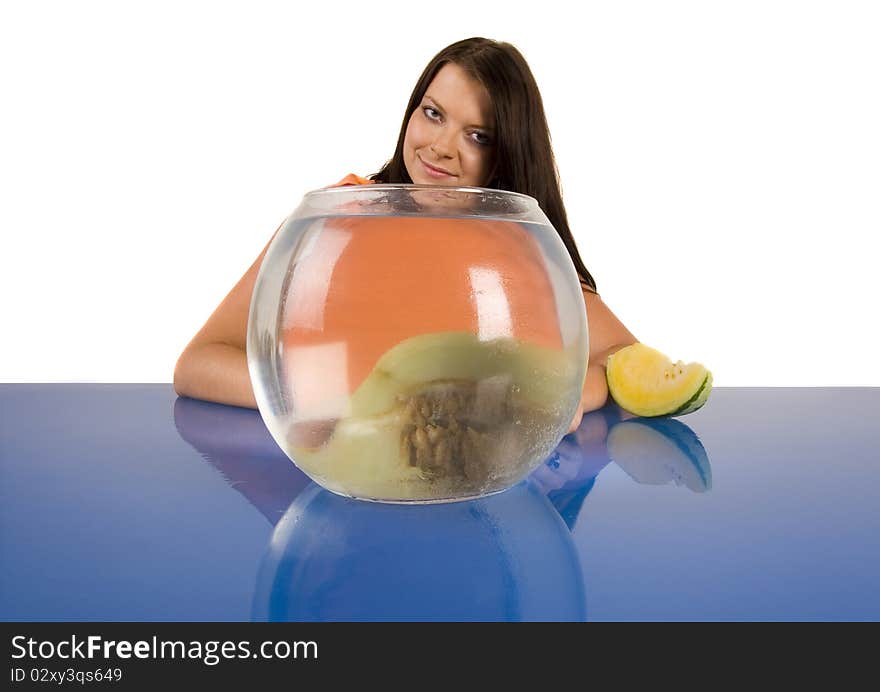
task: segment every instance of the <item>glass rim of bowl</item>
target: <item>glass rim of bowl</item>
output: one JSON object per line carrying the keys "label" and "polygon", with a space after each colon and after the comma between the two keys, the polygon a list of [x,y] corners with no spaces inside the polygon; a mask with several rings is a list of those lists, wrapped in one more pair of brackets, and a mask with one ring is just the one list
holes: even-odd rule
{"label": "glass rim of bowl", "polygon": [[526,194],[513,191],[475,186],[454,186],[437,184],[395,183],[369,183],[362,185],[343,185],[318,188],[308,191],[306,195],[321,193],[334,193],[342,191],[363,190],[402,189],[423,189],[428,190],[487,193],[495,193],[501,195],[511,195],[526,198],[537,202],[535,198]]}
{"label": "glass rim of bowl", "polygon": [[[457,208],[449,215],[456,216],[501,216],[518,220],[524,216],[530,218],[544,216],[539,204],[535,198],[525,194],[511,191],[471,186],[455,186],[403,183],[376,183],[360,185],[348,185],[315,189],[304,194],[301,205],[315,212],[332,212],[338,205],[348,201],[365,203],[361,210],[346,209],[347,213],[370,215],[378,213],[382,213],[382,209],[370,208],[369,205],[392,201],[394,193],[408,193],[419,192],[432,193],[441,198],[455,196],[465,199],[471,197],[479,199],[480,205],[474,209]],[[398,213],[405,210],[395,209]]]}

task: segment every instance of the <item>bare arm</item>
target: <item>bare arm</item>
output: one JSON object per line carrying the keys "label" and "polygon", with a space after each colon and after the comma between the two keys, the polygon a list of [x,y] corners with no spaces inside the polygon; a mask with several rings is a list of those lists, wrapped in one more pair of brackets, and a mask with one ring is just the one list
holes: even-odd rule
{"label": "bare arm", "polygon": [[604,303],[599,296],[589,291],[583,291],[588,320],[590,351],[587,371],[579,407],[569,429],[570,433],[579,426],[584,413],[598,409],[606,404],[608,392],[605,368],[608,356],[625,347],[638,341],[634,336]]}
{"label": "bare arm", "polygon": [[246,354],[247,326],[250,303],[257,275],[271,240],[250,267],[213,313],[205,324],[186,347],[176,363],[174,374],[174,388],[178,395],[249,408],[257,408],[248,370]]}

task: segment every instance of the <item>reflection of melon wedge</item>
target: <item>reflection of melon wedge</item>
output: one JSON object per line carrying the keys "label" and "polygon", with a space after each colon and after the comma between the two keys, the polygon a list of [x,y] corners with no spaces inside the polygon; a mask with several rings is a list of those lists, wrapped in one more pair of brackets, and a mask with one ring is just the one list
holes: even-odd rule
{"label": "reflection of melon wedge", "polygon": [[527,473],[536,447],[544,446],[566,420],[567,407],[580,393],[576,361],[565,351],[534,346],[508,338],[482,342],[471,333],[451,332],[422,335],[405,340],[386,352],[351,398],[351,416],[340,420],[330,438],[318,448],[294,448],[290,450],[300,467],[329,488],[345,494],[382,499],[430,499],[482,492],[487,484],[515,480]]}
{"label": "reflection of melon wedge", "polygon": [[668,419],[633,419],[614,425],[608,435],[606,442],[610,458],[638,483],[660,485],[673,481],[678,485],[685,485],[694,492],[706,492],[712,486],[711,471],[707,454],[699,439],[691,429],[679,421]]}
{"label": "reflection of melon wedge", "polygon": [[616,403],[629,412],[645,417],[675,415],[683,415],[697,410],[707,401],[712,387],[712,373],[699,363],[684,364],[680,361],[673,363],[667,356],[641,343],[637,343],[619,350],[607,359],[607,378],[609,393]]}

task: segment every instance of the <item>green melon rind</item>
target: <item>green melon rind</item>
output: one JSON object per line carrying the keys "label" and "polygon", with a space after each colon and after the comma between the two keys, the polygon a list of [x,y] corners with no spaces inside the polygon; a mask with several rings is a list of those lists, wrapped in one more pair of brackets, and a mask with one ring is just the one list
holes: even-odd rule
{"label": "green melon rind", "polygon": [[711,371],[707,371],[707,374],[702,383],[699,389],[690,400],[677,410],[668,415],[675,416],[685,415],[694,412],[703,406],[708,399],[712,388],[713,379]]}

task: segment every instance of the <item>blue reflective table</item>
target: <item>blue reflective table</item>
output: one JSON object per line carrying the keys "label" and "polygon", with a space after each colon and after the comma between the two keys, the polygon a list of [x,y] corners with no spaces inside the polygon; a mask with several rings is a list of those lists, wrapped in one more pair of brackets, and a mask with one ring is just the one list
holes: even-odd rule
{"label": "blue reflective table", "polygon": [[880,453],[880,388],[716,388],[704,409],[679,419],[634,419],[612,404],[587,416],[528,480],[506,492],[477,501],[429,506],[382,505],[345,499],[322,490],[295,468],[271,439],[257,412],[176,397],[170,385],[2,384],[0,392],[0,620],[118,621],[388,620],[880,620]]}

